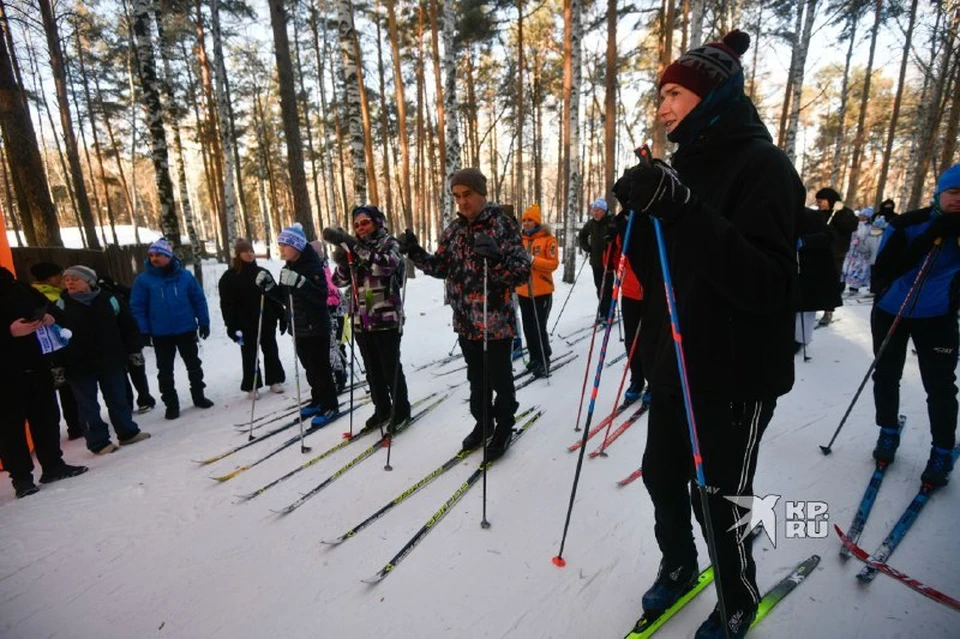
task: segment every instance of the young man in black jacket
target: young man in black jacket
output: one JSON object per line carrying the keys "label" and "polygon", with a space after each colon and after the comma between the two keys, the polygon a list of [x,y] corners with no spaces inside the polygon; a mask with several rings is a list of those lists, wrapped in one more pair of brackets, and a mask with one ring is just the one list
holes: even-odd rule
{"label": "young man in black jacket", "polygon": [[[843,264],[849,249],[852,235],[857,229],[859,222],[853,211],[846,207],[835,207],[842,198],[834,188],[827,187],[819,190],[815,196],[817,207],[823,220],[828,226],[832,236],[831,250],[837,275],[836,287],[839,296],[843,291],[845,286],[839,275],[843,272]],[[841,305],[842,301],[825,311],[819,322],[820,325],[827,326],[832,320],[835,307]]]}
{"label": "young man in black jacket", "polygon": [[[740,520],[748,511],[738,504],[754,495],[753,481],[761,438],[779,398],[793,387],[794,306],[797,266],[795,225],[804,201],[804,188],[791,162],[773,143],[751,100],[744,93],[740,56],[749,47],[749,36],[736,30],[719,41],[689,51],[668,67],[661,78],[659,119],[678,148],[670,167],[659,160],[627,170],[613,190],[626,211],[635,211],[627,255],[646,292],[639,349],[652,394],[642,476],[655,506],[655,533],[662,555],[659,577],[643,597],[644,610],[655,615],[666,609],[697,581],[699,569],[691,522],[691,485],[695,469],[658,252],[651,215],[661,220],[685,350],[687,379],[699,437],[699,445],[730,637],[743,637],[755,616],[760,597],[755,578],[755,566]],[[698,639],[725,636],[719,609],[714,611],[695,633]],[[703,522],[699,491],[693,490],[694,513]]]}
{"label": "young man in black jacket", "polygon": [[29,286],[17,281],[9,270],[0,266],[0,376],[4,381],[0,386],[0,460],[10,476],[18,499],[35,493],[39,490],[32,480],[33,463],[26,436],[25,423],[28,419],[37,459],[43,470],[40,483],[49,483],[86,472],[87,467],[67,465],[63,460],[59,442],[59,416],[49,358],[43,354],[36,332],[40,327],[52,325],[55,319],[48,311],[48,300],[40,293]]}
{"label": "young man in black jacket", "polygon": [[303,417],[313,417],[312,424],[316,426],[326,425],[339,415],[339,406],[330,359],[331,321],[327,307],[327,282],[322,263],[316,251],[308,242],[300,224],[296,223],[280,232],[277,239],[282,259],[287,261],[280,273],[279,282],[284,303],[293,307],[287,309],[291,316],[292,328],[297,356],[304,368],[307,381],[311,389],[311,399],[309,404],[301,409]]}
{"label": "young man in black jacket", "polygon": [[611,264],[611,247],[616,236],[616,227],[613,216],[609,212],[607,203],[603,198],[599,198],[591,204],[590,213],[591,217],[584,225],[578,233],[578,247],[588,255],[593,275],[599,303],[598,307],[597,320],[602,322],[606,320],[611,299],[614,278],[612,274],[607,274],[608,270],[614,270],[614,264]]}

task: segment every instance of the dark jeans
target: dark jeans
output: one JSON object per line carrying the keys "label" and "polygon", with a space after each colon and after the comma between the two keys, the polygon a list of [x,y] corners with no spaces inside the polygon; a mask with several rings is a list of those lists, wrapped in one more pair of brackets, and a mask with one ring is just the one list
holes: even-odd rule
{"label": "dark jeans", "polygon": [[153,338],[154,347],[158,370],[158,380],[161,398],[165,405],[180,407],[174,379],[174,360],[177,350],[186,365],[192,396],[202,396],[205,386],[203,379],[202,363],[198,355],[198,345],[196,332],[191,332],[177,335],[157,336]]}
{"label": "dark jeans", "polygon": [[[477,424],[483,424],[484,413],[488,416],[487,426],[499,429],[512,429],[514,422],[514,414],[518,407],[515,397],[511,352],[512,338],[488,340],[486,377],[487,381],[487,393],[484,397],[484,360],[482,340],[468,340],[461,336],[459,342],[467,367],[467,375],[470,388],[470,411]],[[495,402],[492,396],[496,393]]]}
{"label": "dark jeans", "polygon": [[[621,300],[621,308],[625,338],[625,347],[628,357],[636,334],[639,330],[641,321],[643,302],[623,296]],[[643,388],[644,383],[644,374],[638,345],[630,361],[631,383]]]}
{"label": "dark jeans", "polygon": [[[396,416],[405,417],[411,412],[405,376],[399,360],[400,335],[397,329],[364,332],[358,331],[355,336],[364,363],[376,414],[381,419],[387,419],[391,414],[391,409],[395,406]],[[397,381],[395,389],[394,384],[395,373]]]}
{"label": "dark jeans", "polygon": [[599,301],[597,317],[607,318],[611,299],[615,275],[612,271],[605,279],[605,269],[601,266],[591,264],[597,295]]}
{"label": "dark jeans", "polygon": [[[875,369],[873,375],[876,422],[880,427],[897,428],[900,381],[906,356],[908,341],[912,337],[917,354],[922,383],[927,394],[927,406],[933,445],[951,450],[956,444],[955,434],[958,418],[958,405],[956,379],[956,369],[958,361],[958,335],[957,312],[930,318],[902,318]],[[871,318],[874,355],[879,348],[896,317],[874,306]]]}
{"label": "dark jeans", "polygon": [[324,411],[337,409],[339,405],[330,360],[330,339],[328,334],[296,338],[296,350],[298,358],[303,366],[307,382],[311,390],[311,405],[317,405]]}
{"label": "dark jeans", "polygon": [[57,389],[60,402],[60,408],[63,419],[66,423],[68,436],[82,436],[84,429],[79,417],[77,404],[72,391],[68,384]]}
{"label": "dark jeans", "polygon": [[[552,305],[552,293],[531,298],[522,296],[518,296],[523,328],[524,338],[527,345],[530,361],[542,363],[546,367],[552,354],[547,328],[547,321]],[[541,353],[541,339],[543,346],[545,353]]]}
{"label": "dark jeans", "polygon": [[88,449],[93,452],[97,452],[111,443],[108,425],[102,420],[100,405],[98,401],[98,385],[106,403],[109,417],[119,440],[126,440],[134,436],[139,432],[139,428],[132,418],[132,409],[126,398],[126,370],[121,367],[88,375],[71,376],[67,379],[77,401],[81,418],[86,426],[85,435]]}
{"label": "dark jeans", "polygon": [[265,381],[256,363],[257,355],[256,334],[254,330],[250,334],[253,340],[245,341],[241,347],[242,365],[243,371],[241,385],[241,390],[248,392],[261,387],[265,384],[269,386],[276,383],[283,383],[285,379],[285,373],[279,358],[276,337],[276,320],[270,320],[264,317],[261,329],[260,342],[260,350],[263,356],[263,362],[266,374]]}
{"label": "dark jeans", "polygon": [[12,479],[30,479],[34,467],[26,436],[25,422],[28,421],[36,455],[42,468],[49,471],[57,468],[63,463],[59,440],[59,417],[52,377],[48,370],[20,373],[3,382],[6,388],[0,399],[0,460]]}
{"label": "dark jeans", "polygon": [[[704,473],[710,493],[708,500],[727,610],[741,609],[755,606],[760,598],[755,579],[755,566],[750,546],[740,541],[744,531],[742,527],[733,527],[748,510],[728,501],[725,496],[749,496],[754,494],[753,483],[760,440],[772,417],[776,399],[736,402],[702,398],[694,403]],[[693,536],[691,517],[691,494],[694,512],[702,527],[703,519],[699,491],[694,484],[695,470],[682,397],[656,392],[652,394],[649,416],[647,441],[642,464],[643,478],[654,505],[655,536],[666,563],[671,566],[697,562],[697,552]]]}

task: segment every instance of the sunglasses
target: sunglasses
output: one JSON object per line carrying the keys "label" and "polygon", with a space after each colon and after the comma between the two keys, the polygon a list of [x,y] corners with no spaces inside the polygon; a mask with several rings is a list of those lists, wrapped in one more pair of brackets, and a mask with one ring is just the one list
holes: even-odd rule
{"label": "sunglasses", "polygon": [[373,224],[372,220],[367,218],[356,220],[353,224],[354,228],[363,228],[369,226]]}

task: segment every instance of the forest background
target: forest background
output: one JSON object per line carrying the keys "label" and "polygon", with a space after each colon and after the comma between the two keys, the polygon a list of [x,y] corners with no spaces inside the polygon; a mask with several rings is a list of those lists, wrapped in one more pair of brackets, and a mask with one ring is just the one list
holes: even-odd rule
{"label": "forest background", "polygon": [[850,207],[876,206],[890,196],[900,212],[924,205],[936,175],[955,162],[960,104],[959,0],[653,0],[589,2],[578,0],[89,0],[0,0],[0,128],[2,132],[0,199],[14,246],[63,246],[61,228],[78,227],[85,248],[121,243],[124,228],[160,230],[187,258],[212,254],[226,260],[238,236],[262,242],[269,253],[279,229],[298,220],[312,238],[325,226],[346,225],[353,206],[372,202],[386,211],[392,229],[413,228],[430,245],[455,211],[443,178],[462,166],[479,166],[489,178],[489,198],[520,211],[538,202],[564,243],[564,280],[573,281],[574,233],[594,197],[607,195],[617,175],[633,163],[632,148],[649,139],[658,157],[672,150],[656,120],[656,78],[681,53],[739,27],[753,40],[743,60],[746,88],[780,147],[792,158],[809,190],[833,184]]}

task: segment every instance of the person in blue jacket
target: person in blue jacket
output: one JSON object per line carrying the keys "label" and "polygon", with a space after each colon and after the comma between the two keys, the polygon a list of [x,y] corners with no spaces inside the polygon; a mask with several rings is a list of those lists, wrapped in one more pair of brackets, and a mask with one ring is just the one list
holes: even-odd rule
{"label": "person in blue jacket", "polygon": [[898,427],[899,389],[908,341],[912,338],[916,349],[923,386],[926,391],[932,442],[930,457],[921,478],[923,482],[939,488],[947,483],[954,464],[952,450],[956,444],[958,409],[956,370],[958,359],[958,311],[960,305],[960,163],[945,171],[939,178],[931,206],[896,216],[885,230],[874,267],[871,287],[876,296],[871,321],[875,355],[889,332],[901,307],[907,302],[903,315],[873,373],[876,422],[881,429],[873,456],[877,461],[892,462],[900,440]]}
{"label": "person in blue jacket", "polygon": [[155,349],[161,398],[166,407],[165,419],[176,419],[181,411],[175,384],[173,370],[175,354],[178,350],[187,370],[194,405],[205,409],[215,405],[204,394],[202,363],[198,355],[198,338],[207,339],[210,334],[210,321],[206,299],[202,289],[192,274],[183,268],[180,260],[174,257],[171,246],[166,239],[162,238],[150,245],[144,272],[137,276],[132,289],[130,305],[146,345],[152,345]]}

